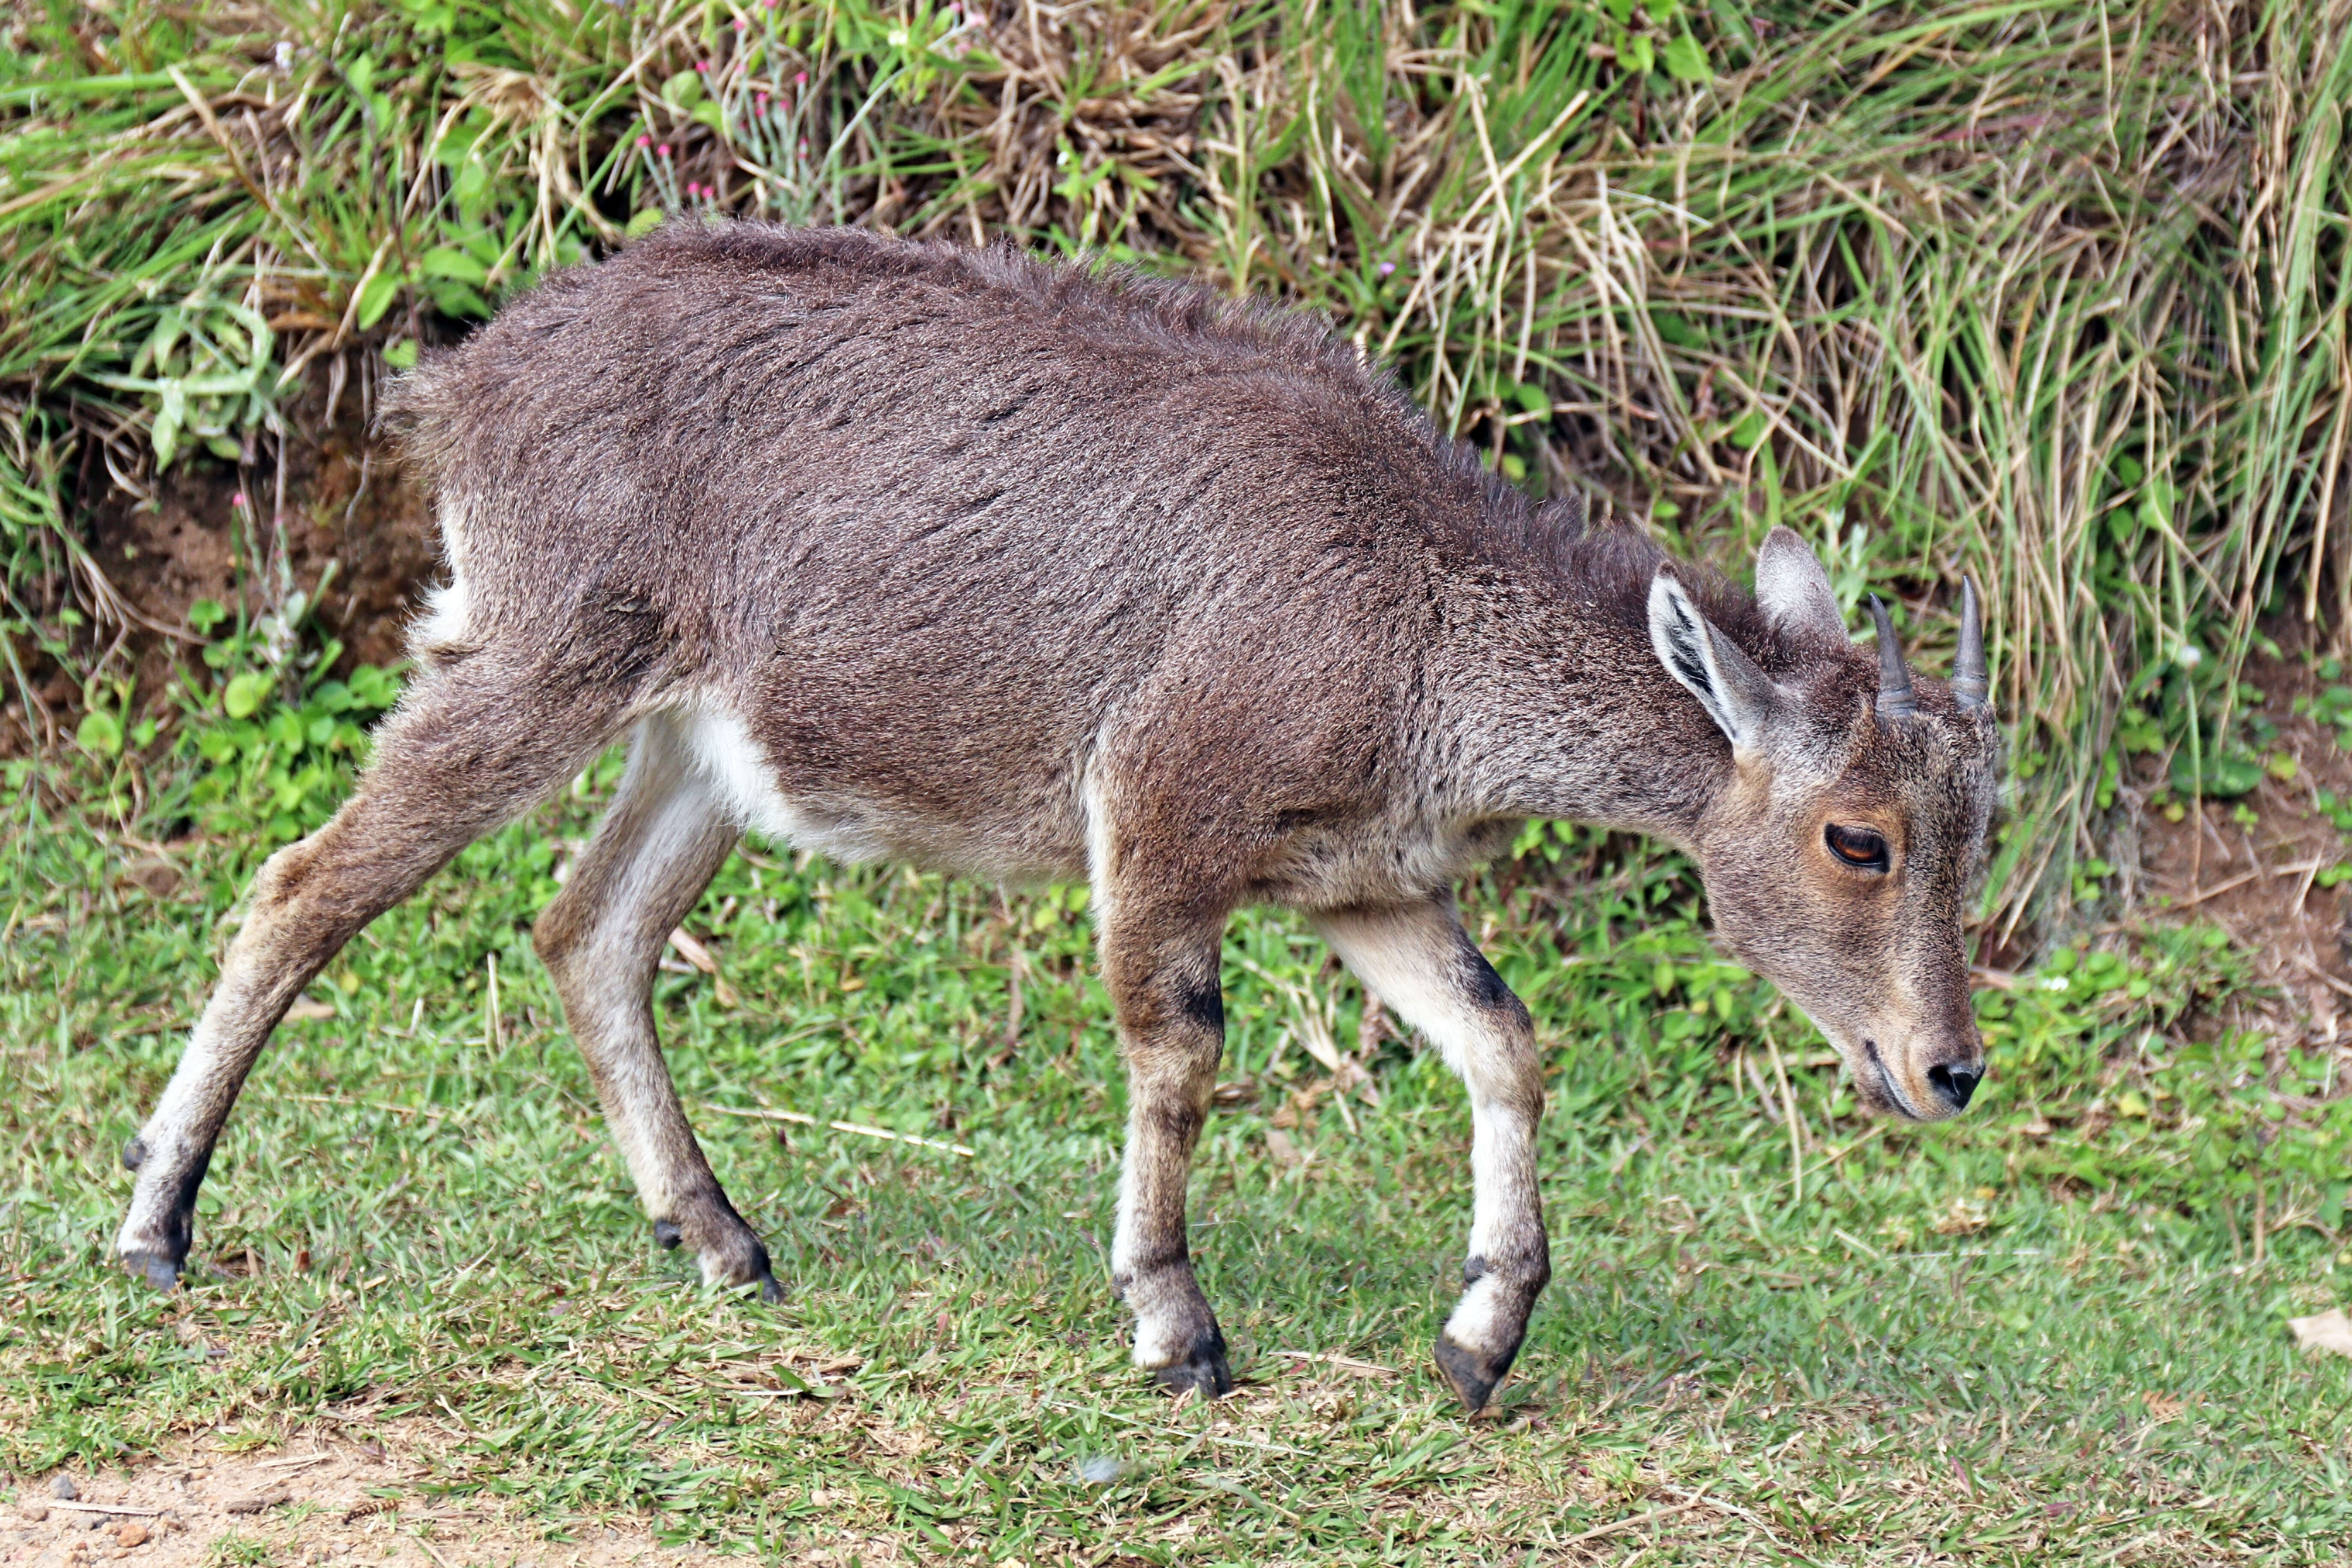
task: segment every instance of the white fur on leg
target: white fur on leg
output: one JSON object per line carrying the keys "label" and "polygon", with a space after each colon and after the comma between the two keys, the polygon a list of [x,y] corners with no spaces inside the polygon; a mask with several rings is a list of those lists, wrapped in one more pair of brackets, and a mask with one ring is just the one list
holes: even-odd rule
{"label": "white fur on leg", "polygon": [[1497,1354],[1515,1347],[1524,1328],[1524,1321],[1504,1324],[1500,1319],[1519,1314],[1505,1312],[1509,1289],[1504,1280],[1492,1275],[1484,1277],[1465,1288],[1444,1331],[1455,1344],[1482,1355]]}
{"label": "white fur on leg", "polygon": [[[658,792],[663,803],[634,848],[623,879],[600,910],[584,941],[562,960],[580,1014],[570,1021],[575,1037],[618,1045],[640,1033],[645,996],[635,982],[635,922],[675,864],[706,837],[719,809],[711,785],[694,766],[666,716],[646,720],[632,747],[623,795]],[[661,1157],[648,1123],[653,1109],[676,1093],[658,1049],[608,1049],[602,1053],[602,1087],[610,1097],[607,1121],[648,1213],[667,1216],[683,1196],[673,1181],[672,1163]],[[705,1259],[707,1283],[712,1264]]]}
{"label": "white fur on leg", "polygon": [[1131,1113],[1128,1129],[1111,1258],[1113,1279],[1124,1282],[1125,1300],[1135,1319],[1132,1361],[1139,1368],[1155,1369],[1174,1365],[1189,1353],[1191,1331],[1182,1310],[1185,1302],[1163,1300],[1160,1279],[1136,1272],[1135,1264],[1145,1249],[1139,1210],[1134,1195],[1138,1118]]}
{"label": "white fur on leg", "polygon": [[1468,1283],[1447,1323],[1446,1334],[1458,1347],[1484,1355],[1505,1355],[1515,1349],[1525,1328],[1529,1295],[1527,1277],[1513,1279],[1501,1270],[1527,1267],[1529,1241],[1540,1248],[1543,1236],[1534,1157],[1535,1118],[1542,1095],[1523,1011],[1479,994],[1465,976],[1482,973],[1448,904],[1433,901],[1421,906],[1324,914],[1317,924],[1352,973],[1440,1049],[1465,1081],[1473,1111],[1474,1213],[1467,1255],[1473,1265],[1495,1269]]}
{"label": "white fur on leg", "polygon": [[140,1152],[132,1197],[115,1245],[119,1255],[143,1253],[168,1257],[177,1249],[172,1238],[176,1206],[190,1193],[189,1172],[206,1156],[210,1138],[237,1095],[267,1034],[258,1020],[281,1001],[256,984],[257,944],[264,942],[269,892],[286,857],[301,854],[312,846],[315,837],[274,854],[257,879],[254,908],[226,954],[219,980],[160,1100],[135,1140]]}
{"label": "white fur on leg", "polygon": [[1528,1188],[1534,1160],[1530,1128],[1522,1116],[1490,1100],[1474,1098],[1472,1163],[1474,1186],[1473,1221],[1468,1249],[1470,1257],[1494,1259],[1506,1254],[1514,1225],[1524,1220],[1536,1197]]}

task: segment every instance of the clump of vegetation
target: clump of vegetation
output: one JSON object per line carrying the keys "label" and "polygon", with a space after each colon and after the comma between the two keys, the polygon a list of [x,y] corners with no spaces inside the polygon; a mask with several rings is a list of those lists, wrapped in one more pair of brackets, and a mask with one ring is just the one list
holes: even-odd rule
{"label": "clump of vegetation", "polygon": [[1729,7],[1666,0],[1238,6],[1213,0],[1052,8],[876,0],[255,5],[130,4],[15,9],[0,71],[0,519],[10,634],[93,677],[129,609],[68,523],[106,482],[147,494],[173,463],[258,460],[304,377],[324,375],[331,405],[549,268],[590,257],[671,212],[753,214],[1096,251],[1318,307],[1516,480],[1542,490],[1582,486],[1728,560],[1786,521],[1842,563],[1842,591],[1899,599],[1914,642],[1937,641],[1962,572],[1984,584],[2021,787],[1987,898],[2011,910],[2096,892],[2095,829],[2124,746],[2152,743],[2188,797],[2231,795],[2248,763],[2236,672],[2266,611],[2347,619],[2347,358],[2352,24],[2329,7],[2157,8],[2057,0],[1992,9],[1903,0]]}

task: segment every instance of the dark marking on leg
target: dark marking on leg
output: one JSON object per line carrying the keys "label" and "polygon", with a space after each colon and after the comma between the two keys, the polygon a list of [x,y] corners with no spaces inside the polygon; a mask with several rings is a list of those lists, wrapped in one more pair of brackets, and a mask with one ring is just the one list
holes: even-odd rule
{"label": "dark marking on leg", "polygon": [[[152,1288],[167,1292],[176,1285],[192,1243],[194,1201],[208,1171],[211,1154],[209,1150],[183,1170],[167,1198],[167,1213],[163,1227],[163,1247],[156,1249],[138,1248],[121,1253],[121,1259],[128,1271],[143,1277]],[[142,1140],[133,1139],[132,1143],[142,1163],[150,1155]],[[127,1163],[131,1151],[127,1149],[124,1155]]]}
{"label": "dark marking on leg", "polygon": [[1524,1014],[1524,1005],[1482,952],[1465,939],[1461,947],[1457,983],[1464,996],[1481,1010]]}
{"label": "dark marking on leg", "polygon": [[124,1147],[121,1157],[122,1163],[127,1170],[138,1171],[148,1157],[148,1150],[143,1140],[134,1136]]}
{"label": "dark marking on leg", "polygon": [[1463,1273],[1463,1284],[1465,1289],[1475,1284],[1490,1271],[1490,1267],[1486,1258],[1479,1256],[1473,1256],[1465,1261]]}
{"label": "dark marking on leg", "polygon": [[1140,1280],[1150,1279],[1172,1269],[1189,1271],[1191,1268],[1189,1247],[1181,1239],[1172,1247],[1154,1247],[1133,1259],[1124,1268],[1115,1269],[1112,1278],[1115,1296],[1121,1300],[1127,1300],[1134,1286]]}
{"label": "dark marking on leg", "polygon": [[1485,1408],[1494,1389],[1507,1377],[1523,1341],[1516,1339],[1507,1348],[1493,1353],[1475,1352],[1455,1343],[1449,1335],[1442,1331],[1435,1345],[1435,1359],[1441,1372],[1463,1403],[1467,1413],[1474,1415]]}
{"label": "dark marking on leg", "polygon": [[674,1221],[667,1219],[657,1219],[653,1227],[655,1238],[663,1250],[674,1250],[679,1246],[683,1238],[681,1229]]}
{"label": "dark marking on leg", "polygon": [[1225,1022],[1220,981],[1213,973],[1203,983],[1186,983],[1178,998],[1179,1010],[1189,1021],[1222,1036]]}
{"label": "dark marking on leg", "polygon": [[1183,1360],[1169,1366],[1154,1369],[1154,1376],[1161,1386],[1177,1394],[1192,1389],[1205,1398],[1218,1398],[1231,1393],[1234,1385],[1228,1363],[1226,1346],[1220,1329],[1213,1322],[1194,1336]]}
{"label": "dark marking on leg", "polygon": [[158,1254],[145,1251],[131,1251],[121,1255],[121,1260],[130,1272],[142,1277],[150,1288],[162,1292],[170,1292],[177,1286],[180,1270],[178,1265]]}

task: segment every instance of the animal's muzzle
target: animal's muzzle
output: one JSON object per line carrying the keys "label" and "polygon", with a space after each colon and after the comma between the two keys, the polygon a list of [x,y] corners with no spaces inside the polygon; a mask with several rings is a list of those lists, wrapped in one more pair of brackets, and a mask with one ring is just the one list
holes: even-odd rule
{"label": "animal's muzzle", "polygon": [[1966,1108],[1982,1077],[1981,1068],[1958,1064],[1937,1064],[1927,1070],[1927,1077],[1931,1087],[1956,1112]]}

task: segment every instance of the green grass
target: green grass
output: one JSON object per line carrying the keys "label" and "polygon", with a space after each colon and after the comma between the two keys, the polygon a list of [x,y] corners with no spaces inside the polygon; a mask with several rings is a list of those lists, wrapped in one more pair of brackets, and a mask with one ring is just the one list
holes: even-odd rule
{"label": "green grass", "polygon": [[[692,918],[739,1003],[700,973],[663,973],[657,994],[675,1072],[723,1182],[771,1244],[793,1293],[779,1309],[705,1293],[651,1240],[527,935],[612,772],[609,761],[563,800],[475,850],[361,939],[313,989],[337,1015],[287,1025],[247,1089],[205,1187],[188,1289],[167,1300],[116,1273],[104,1252],[130,1184],[116,1154],[158,1091],[205,994],[250,849],[232,838],[180,847],[181,886],[161,897],[126,881],[142,844],[27,785],[13,803],[0,873],[0,1464],[17,1473],[147,1453],[179,1433],[264,1447],[323,1417],[352,1436],[424,1414],[441,1424],[424,1490],[501,1497],[559,1537],[613,1514],[645,1514],[663,1536],[782,1553],[852,1531],[927,1558],[1247,1563],[1570,1561],[1911,1563],[1928,1551],[1971,1562],[2322,1563],[2352,1550],[2346,1453],[2352,1364],[2294,1350],[2283,1320],[2341,1300],[2341,1101],[2219,1023],[2235,992],[2231,955],[2189,929],[2066,956],[1987,998],[1993,1075],[1967,1119],[1925,1131],[1855,1121],[1809,1026],[1703,945],[1687,868],[1636,844],[1545,830],[1465,898],[1474,928],[1536,1013],[1550,1074],[1542,1167],[1557,1270],[1496,1424],[1462,1418],[1426,1357],[1456,1282],[1470,1201],[1463,1097],[1434,1056],[1394,1039],[1369,1048],[1373,1092],[1335,1096],[1307,1040],[1358,1041],[1358,994],[1291,921],[1248,916],[1230,936],[1227,1079],[1264,1093],[1213,1120],[1195,1170],[1196,1247],[1244,1385],[1225,1405],[1173,1406],[1128,1367],[1105,1268],[1124,1089],[1078,900],[743,853]],[[969,1145],[973,1157],[736,1115],[714,1107],[779,1109]],[[820,1364],[854,1361],[833,1401],[800,1395]],[[1016,1049],[1006,1054],[1013,953],[1024,976]],[[1342,1355],[1396,1373],[1363,1375],[1281,1352]]]}

